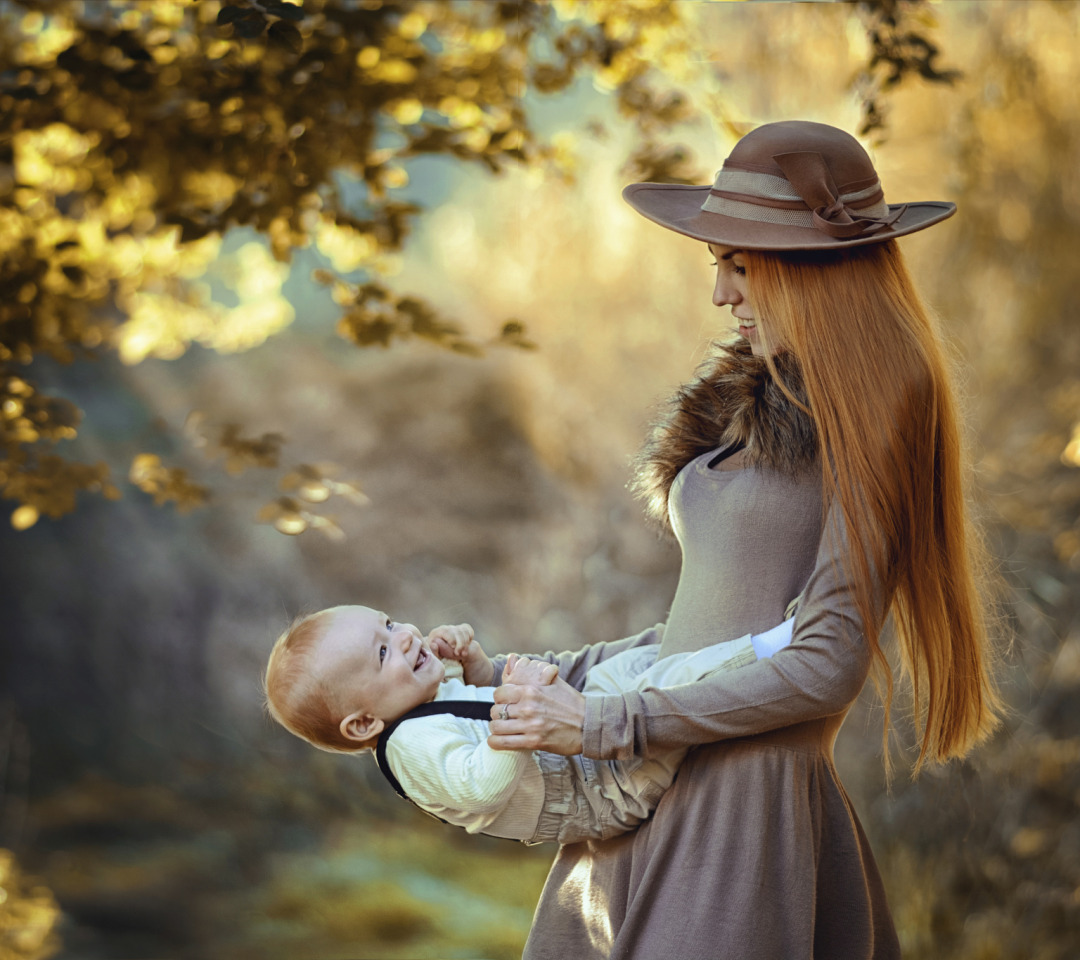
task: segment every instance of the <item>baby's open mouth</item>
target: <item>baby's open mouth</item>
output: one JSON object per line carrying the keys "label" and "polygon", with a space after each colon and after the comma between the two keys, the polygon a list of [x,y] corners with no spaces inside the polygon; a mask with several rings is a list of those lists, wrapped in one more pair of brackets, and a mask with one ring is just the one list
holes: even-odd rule
{"label": "baby's open mouth", "polygon": [[414,672],[420,669],[422,665],[426,662],[428,656],[425,650],[421,649],[414,666]]}

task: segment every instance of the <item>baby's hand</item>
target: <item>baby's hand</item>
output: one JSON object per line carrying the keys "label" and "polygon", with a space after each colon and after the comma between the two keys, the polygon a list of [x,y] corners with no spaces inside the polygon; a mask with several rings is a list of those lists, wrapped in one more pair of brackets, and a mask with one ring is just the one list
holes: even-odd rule
{"label": "baby's hand", "polygon": [[522,685],[543,686],[553,684],[558,676],[558,666],[544,661],[521,657],[512,653],[508,658],[503,673],[503,684],[509,683]]}
{"label": "baby's hand", "polygon": [[470,644],[474,642],[474,630],[469,624],[437,626],[427,636],[433,650],[439,657],[463,661]]}
{"label": "baby's hand", "polygon": [[434,653],[442,659],[456,660],[463,665],[465,683],[480,685],[490,684],[494,674],[494,665],[475,639],[472,627],[466,624],[451,626],[440,626],[431,631],[427,637]]}

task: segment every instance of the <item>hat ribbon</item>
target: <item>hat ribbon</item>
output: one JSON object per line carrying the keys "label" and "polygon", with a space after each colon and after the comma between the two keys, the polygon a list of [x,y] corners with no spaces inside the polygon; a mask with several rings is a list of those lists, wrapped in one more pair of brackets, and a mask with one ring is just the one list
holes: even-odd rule
{"label": "hat ribbon", "polygon": [[777,164],[802,200],[811,209],[813,226],[820,231],[832,237],[846,239],[867,236],[891,227],[906,209],[907,205],[901,205],[887,217],[881,218],[862,215],[859,210],[844,203],[821,153],[807,151],[775,155],[771,158]]}

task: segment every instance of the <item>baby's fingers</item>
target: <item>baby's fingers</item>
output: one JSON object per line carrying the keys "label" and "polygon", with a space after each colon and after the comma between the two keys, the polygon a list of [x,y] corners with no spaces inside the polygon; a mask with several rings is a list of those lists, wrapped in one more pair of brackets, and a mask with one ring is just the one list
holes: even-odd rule
{"label": "baby's fingers", "polygon": [[453,655],[458,658],[462,657],[468,649],[474,635],[472,627],[466,623],[458,625],[446,625],[435,628],[429,635],[429,639],[433,644],[437,639],[443,641],[453,651]]}
{"label": "baby's fingers", "polygon": [[442,636],[438,635],[433,631],[429,638],[432,650],[435,655],[441,659],[455,659],[455,652],[452,646],[445,641]]}
{"label": "baby's fingers", "polygon": [[558,676],[558,670],[557,666],[544,661],[525,658],[517,658],[513,664],[508,660],[503,679],[504,683],[540,686],[552,684]]}

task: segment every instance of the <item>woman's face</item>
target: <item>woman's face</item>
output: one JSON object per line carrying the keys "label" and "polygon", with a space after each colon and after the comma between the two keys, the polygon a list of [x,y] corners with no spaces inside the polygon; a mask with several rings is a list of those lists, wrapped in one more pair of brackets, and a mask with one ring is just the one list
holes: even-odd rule
{"label": "woman's face", "polygon": [[764,355],[765,351],[760,339],[757,322],[750,305],[747,289],[745,259],[741,249],[720,244],[710,243],[707,248],[715,258],[717,273],[712,299],[716,306],[730,305],[733,317],[739,321],[738,332],[749,341],[753,354],[759,356]]}

